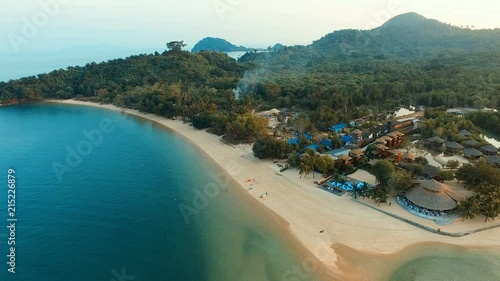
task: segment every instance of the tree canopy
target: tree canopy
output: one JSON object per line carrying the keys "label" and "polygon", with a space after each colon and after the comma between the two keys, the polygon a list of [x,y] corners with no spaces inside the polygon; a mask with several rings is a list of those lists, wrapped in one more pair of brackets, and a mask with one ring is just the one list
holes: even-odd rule
{"label": "tree canopy", "polygon": [[375,163],[372,167],[372,172],[375,176],[380,185],[387,186],[388,186],[391,179],[392,174],[396,171],[394,165],[390,162],[386,160],[382,160]]}
{"label": "tree canopy", "polygon": [[183,43],[185,42],[184,41],[171,41],[166,44],[167,48],[171,51],[179,52],[187,45]]}

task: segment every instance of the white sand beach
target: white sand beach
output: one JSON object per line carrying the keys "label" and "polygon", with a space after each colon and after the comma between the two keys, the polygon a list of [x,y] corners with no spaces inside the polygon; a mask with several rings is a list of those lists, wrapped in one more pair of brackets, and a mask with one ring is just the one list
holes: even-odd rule
{"label": "white sand beach", "polygon": [[[270,209],[288,223],[290,231],[305,248],[312,255],[322,262],[326,268],[344,280],[379,280],[395,269],[396,263],[381,263],[369,257],[377,256],[401,254],[399,261],[404,263],[405,249],[421,244],[442,243],[466,247],[479,248],[483,247],[500,249],[500,227],[459,238],[453,238],[432,233],[416,227],[355,202],[347,195],[340,197],[314,187],[313,178],[301,179],[297,171],[293,169],[285,171],[279,175],[278,167],[270,161],[262,161],[252,156],[251,145],[230,146],[222,143],[219,137],[194,128],[178,120],[171,120],[151,114],[142,113],[136,110],[119,108],[115,106],[70,100],[52,102],[67,104],[92,106],[124,112],[154,121],[176,132],[201,149],[232,176],[246,191],[245,180],[254,179],[253,190],[246,192],[262,205]],[[426,221],[415,217],[415,220],[445,231],[453,232],[488,226],[483,218],[458,224],[439,226],[430,221]],[[352,258],[350,251],[363,254],[367,259]],[[398,208],[394,203],[384,208]],[[400,210],[401,214],[410,217],[412,214],[403,214],[404,210]],[[268,197],[260,198],[267,191]],[[368,175],[366,181],[373,181]],[[240,168],[234,170],[235,165]],[[363,177],[362,173],[358,176]]]}

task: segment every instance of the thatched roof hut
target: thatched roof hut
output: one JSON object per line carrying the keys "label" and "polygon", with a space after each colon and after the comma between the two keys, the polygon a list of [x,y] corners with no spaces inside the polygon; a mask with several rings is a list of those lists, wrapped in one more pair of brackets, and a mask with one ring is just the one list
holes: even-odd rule
{"label": "thatched roof hut", "polygon": [[434,180],[428,180],[426,181],[418,181],[419,185],[409,190],[406,194],[406,198],[414,204],[423,208],[431,210],[442,211],[446,211],[454,209],[458,206],[457,201],[447,192],[448,187],[444,184],[438,182]]}
{"label": "thatched roof hut", "polygon": [[498,148],[494,147],[496,146],[490,145],[485,146],[481,147],[481,151],[482,150],[484,154],[491,155],[496,155],[498,152]]}
{"label": "thatched roof hut", "polygon": [[464,129],[465,130],[461,130],[459,133],[460,135],[464,137],[468,137],[472,135],[470,132]]}
{"label": "thatched roof hut", "polygon": [[463,145],[467,147],[471,147],[475,148],[480,146],[482,144],[480,143],[474,139],[469,139],[471,140],[466,140],[462,142],[462,146]]}
{"label": "thatched roof hut", "polygon": [[433,137],[428,139],[428,143],[429,142],[433,144],[442,144],[446,141],[441,138],[437,136],[435,136]]}
{"label": "thatched roof hut", "polygon": [[464,148],[463,146],[456,142],[446,142],[445,145],[446,148],[450,150],[463,150]]}
{"label": "thatched roof hut", "polygon": [[485,158],[487,162],[488,163],[494,166],[499,167],[500,167],[500,156],[496,155],[492,155],[490,156],[486,156]]}
{"label": "thatched roof hut", "polygon": [[478,158],[484,155],[483,154],[481,151],[480,151],[476,149],[472,148],[468,148],[464,150],[464,155],[466,158],[473,159]]}
{"label": "thatched roof hut", "polygon": [[440,174],[441,170],[437,167],[427,164],[426,166],[425,164],[423,171],[424,175],[425,175],[429,178],[434,178],[438,176]]}

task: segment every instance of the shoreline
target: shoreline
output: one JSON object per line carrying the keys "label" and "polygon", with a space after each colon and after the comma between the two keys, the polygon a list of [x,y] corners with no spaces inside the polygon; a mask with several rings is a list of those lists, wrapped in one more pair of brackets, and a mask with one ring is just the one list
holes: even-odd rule
{"label": "shoreline", "polygon": [[[306,257],[311,257],[320,262],[319,275],[342,280],[357,280],[361,277],[368,277],[372,280],[383,280],[398,267],[394,263],[382,269],[376,260],[381,257],[404,263],[416,255],[408,252],[422,245],[438,245],[471,249],[500,249],[500,228],[458,238],[445,237],[428,232],[395,219],[352,201],[350,198],[334,196],[314,187],[312,183],[314,179],[301,179],[294,169],[283,172],[281,176],[276,176],[276,166],[270,161],[255,159],[252,154],[250,145],[242,145],[230,146],[221,142],[220,137],[210,134],[203,130],[197,130],[179,120],[172,120],[149,113],[144,113],[131,109],[122,108],[109,104],[102,104],[73,100],[47,100],[43,102],[71,105],[80,105],[96,107],[121,112],[152,121],[181,136],[206,155],[237,183],[242,192],[246,190],[244,183],[247,178],[257,178],[256,190],[248,192],[248,197],[252,198],[283,226],[289,231],[285,235],[294,239]],[[236,163],[245,173],[235,172],[231,167]],[[262,199],[258,195],[269,191],[269,198]],[[370,268],[377,271],[377,276],[367,275]],[[376,257],[370,261],[370,257]]]}

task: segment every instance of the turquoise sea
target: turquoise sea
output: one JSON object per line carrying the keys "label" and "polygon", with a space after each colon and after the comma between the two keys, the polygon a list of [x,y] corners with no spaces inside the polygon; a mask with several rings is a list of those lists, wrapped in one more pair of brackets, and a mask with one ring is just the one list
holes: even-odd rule
{"label": "turquoise sea", "polygon": [[[151,122],[116,112],[86,107],[47,104],[0,107],[0,173],[3,180],[0,205],[0,280],[75,281],[107,280],[118,281],[138,280],[201,281],[205,280],[222,281],[272,281],[293,280],[296,269],[300,270],[304,259],[291,240],[282,234],[283,230],[278,223],[237,190],[234,184],[198,150],[177,135],[167,131]],[[8,169],[15,169],[16,184],[15,275],[9,272],[8,257],[10,250],[8,245],[7,180]],[[305,272],[299,280],[318,280],[314,272]]]}
{"label": "turquoise sea", "polygon": [[[0,107],[0,173],[4,179],[0,201],[0,280],[75,281],[107,280],[114,281],[150,280],[187,281],[321,281],[316,272],[304,267],[308,261],[293,239],[288,236],[279,222],[260,208],[208,159],[197,149],[177,135],[151,122],[117,112],[87,107],[49,104]],[[500,280],[500,256],[496,253],[435,246],[411,259],[390,275],[389,280]],[[14,169],[16,178],[15,197],[15,274],[8,272],[10,255],[7,202],[8,192],[7,169]]]}

